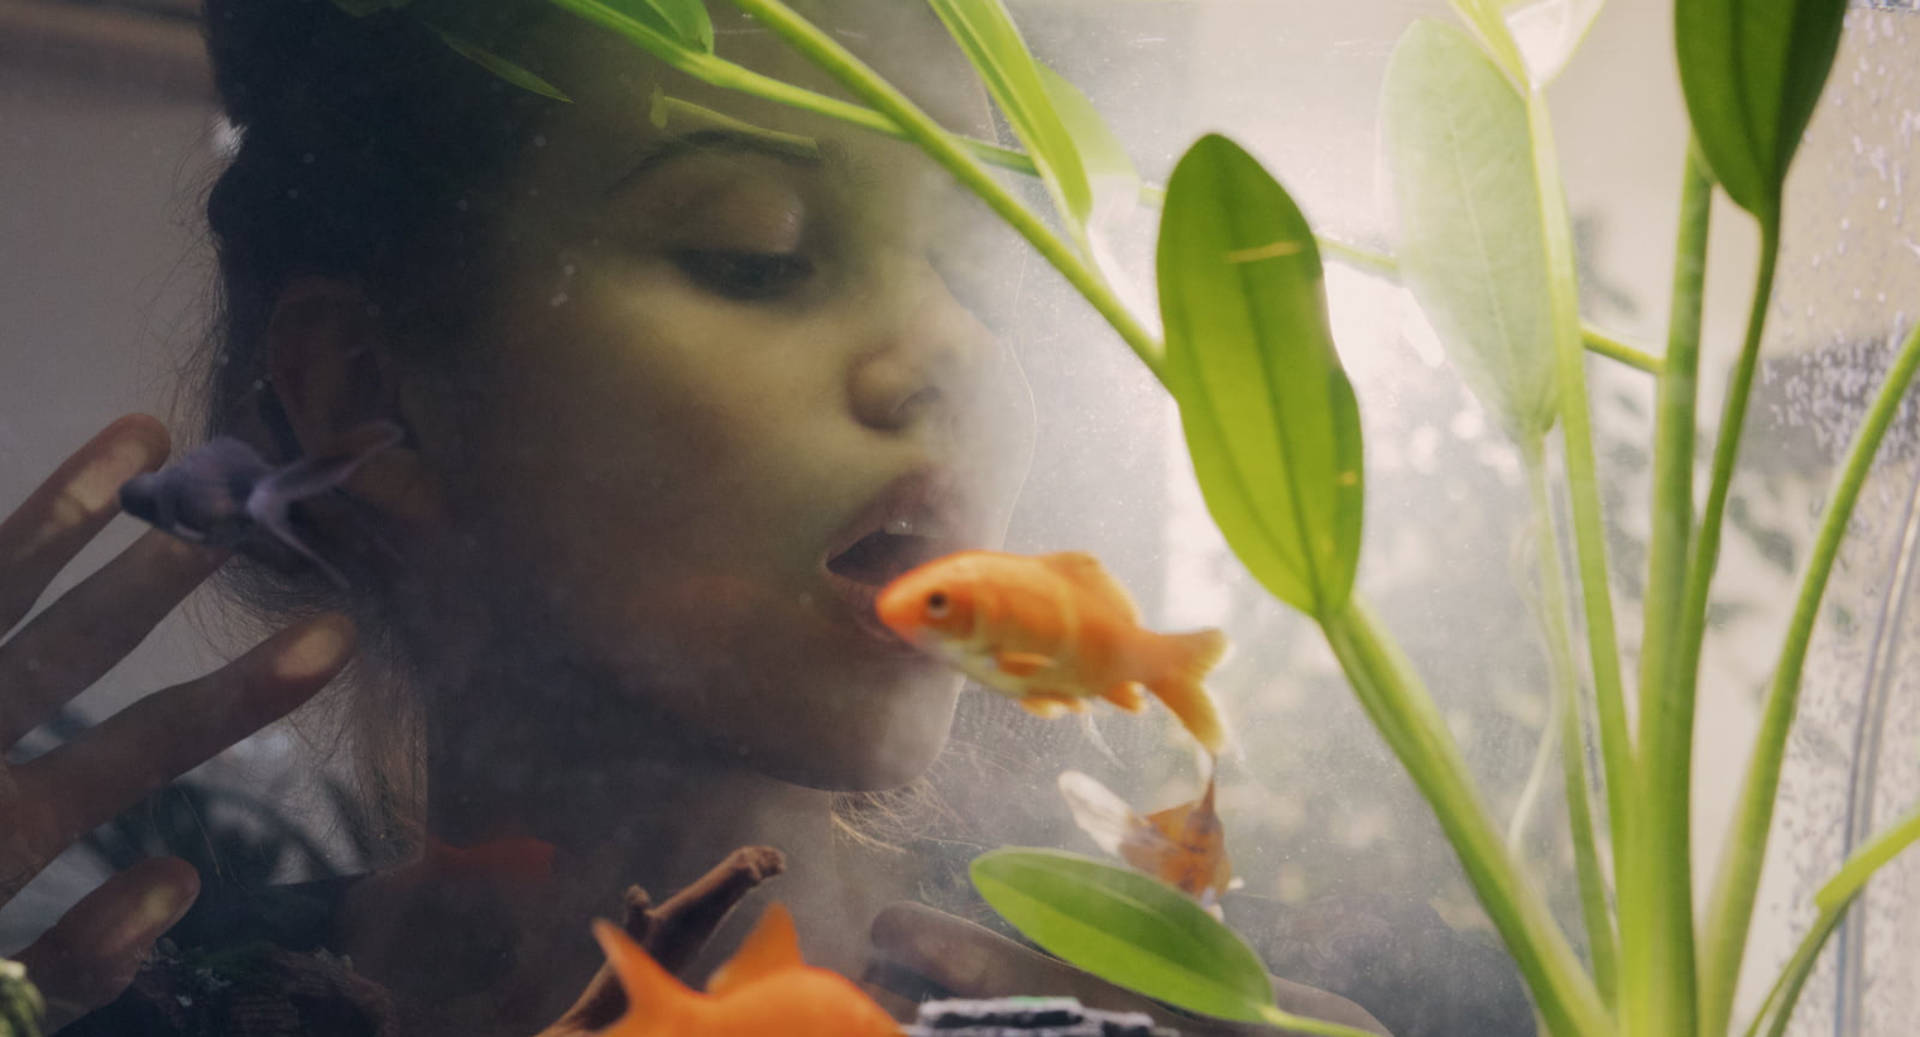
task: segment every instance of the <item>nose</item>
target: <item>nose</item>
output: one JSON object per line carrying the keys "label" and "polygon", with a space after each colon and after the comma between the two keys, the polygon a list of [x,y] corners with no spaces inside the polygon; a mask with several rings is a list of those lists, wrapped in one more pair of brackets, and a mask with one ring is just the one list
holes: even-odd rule
{"label": "nose", "polygon": [[849,403],[854,416],[861,424],[880,431],[897,432],[951,425],[978,403],[983,369],[999,348],[994,335],[956,298],[933,266],[924,259],[895,262],[870,310],[873,322],[863,349],[849,370]]}

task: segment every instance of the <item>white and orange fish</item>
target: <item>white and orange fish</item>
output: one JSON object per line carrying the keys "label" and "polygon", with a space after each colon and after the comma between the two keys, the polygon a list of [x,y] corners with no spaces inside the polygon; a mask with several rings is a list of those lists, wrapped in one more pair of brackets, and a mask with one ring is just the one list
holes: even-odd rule
{"label": "white and orange fish", "polygon": [[704,993],[689,988],[660,966],[620,928],[602,920],[593,929],[625,994],[628,1006],[623,1016],[601,1032],[601,1037],[758,1037],[772,1033],[794,1037],[899,1037],[902,1028],[851,980],[828,970],[804,964],[791,918],[782,904],[772,903],[736,953],[711,976]]}
{"label": "white and orange fish", "polygon": [[1166,635],[1142,628],[1134,603],[1095,557],[1070,551],[1034,557],[986,551],[966,551],[934,560],[900,576],[879,593],[875,608],[882,622],[904,640],[940,658],[991,689],[1015,699],[1030,712],[1043,716],[1086,711],[1088,699],[1101,697],[1133,713],[1144,709],[1143,688],[1159,698],[1206,749],[1218,755],[1227,741],[1218,710],[1200,681],[1224,653],[1227,641],[1218,629]]}
{"label": "white and orange fish", "polygon": [[1136,812],[1114,792],[1087,774],[1070,770],[1059,774],[1058,786],[1076,822],[1104,851],[1196,898],[1213,913],[1219,915],[1218,897],[1241,884],[1234,876],[1226,846],[1224,828],[1215,809],[1215,783],[1211,776],[1200,798],[1145,815]]}

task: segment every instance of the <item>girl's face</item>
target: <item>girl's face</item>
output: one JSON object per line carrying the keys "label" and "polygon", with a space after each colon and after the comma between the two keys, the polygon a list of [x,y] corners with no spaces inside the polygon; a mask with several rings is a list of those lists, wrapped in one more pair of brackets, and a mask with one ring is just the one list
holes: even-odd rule
{"label": "girl's face", "polygon": [[[967,239],[992,219],[909,145],[660,74],[641,54],[597,35],[585,48],[571,44],[574,104],[558,107],[533,141],[501,234],[505,274],[475,325],[473,398],[457,412],[459,456],[444,458],[454,521],[494,568],[541,592],[537,628],[566,642],[553,647],[713,744],[778,777],[825,787],[881,788],[918,775],[945,740],[959,681],[888,635],[870,616],[873,591],[919,560],[997,541],[1026,462],[1032,425],[1024,382],[1004,349],[956,294],[955,270],[982,268]],[[947,46],[929,59],[939,28],[917,13],[902,32],[899,0],[880,0],[843,19],[877,41],[866,55],[954,129],[991,133],[973,78]],[[832,90],[762,30],[721,20],[721,52],[773,75]]]}

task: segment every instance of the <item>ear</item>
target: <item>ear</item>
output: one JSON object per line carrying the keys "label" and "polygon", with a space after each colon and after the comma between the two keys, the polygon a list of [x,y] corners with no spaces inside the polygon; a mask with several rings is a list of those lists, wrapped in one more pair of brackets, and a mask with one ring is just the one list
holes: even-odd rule
{"label": "ear", "polygon": [[359,287],[339,278],[312,275],[295,278],[281,291],[268,325],[266,342],[272,389],[305,458],[322,458],[354,453],[364,448],[369,422],[384,421],[399,425],[405,435],[401,442],[370,455],[342,488],[402,521],[431,522],[441,514],[440,496],[421,455],[399,383],[373,303]]}

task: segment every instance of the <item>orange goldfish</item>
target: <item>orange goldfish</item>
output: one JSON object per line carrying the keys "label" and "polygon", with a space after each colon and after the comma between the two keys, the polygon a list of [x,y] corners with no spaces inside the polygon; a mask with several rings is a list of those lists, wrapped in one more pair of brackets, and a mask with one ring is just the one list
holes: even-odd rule
{"label": "orange goldfish", "polygon": [[1215,783],[1211,776],[1200,799],[1141,816],[1104,785],[1084,773],[1069,770],[1060,775],[1057,783],[1078,825],[1107,852],[1125,860],[1130,865],[1184,891],[1218,914],[1218,896],[1238,886],[1225,845],[1224,828],[1214,807]]}
{"label": "orange goldfish", "polygon": [[620,928],[602,920],[594,924],[594,935],[603,948],[627,998],[628,1010],[600,1037],[758,1037],[774,1033],[789,1037],[900,1037],[900,1026],[851,981],[829,970],[807,966],[801,957],[791,916],[781,904],[771,904],[735,955],[710,977],[705,993],[694,991],[669,974]]}
{"label": "orange goldfish", "polygon": [[1134,603],[1094,556],[1073,551],[1033,557],[986,551],[967,551],[936,559],[900,576],[879,593],[875,608],[882,622],[904,640],[939,657],[991,689],[1014,698],[1029,711],[1044,717],[1085,710],[1087,699],[1099,696],[1133,713],[1144,709],[1143,686],[1161,700],[1208,751],[1219,754],[1226,741],[1218,711],[1200,681],[1225,652],[1226,639],[1218,629],[1166,635],[1142,628]]}

